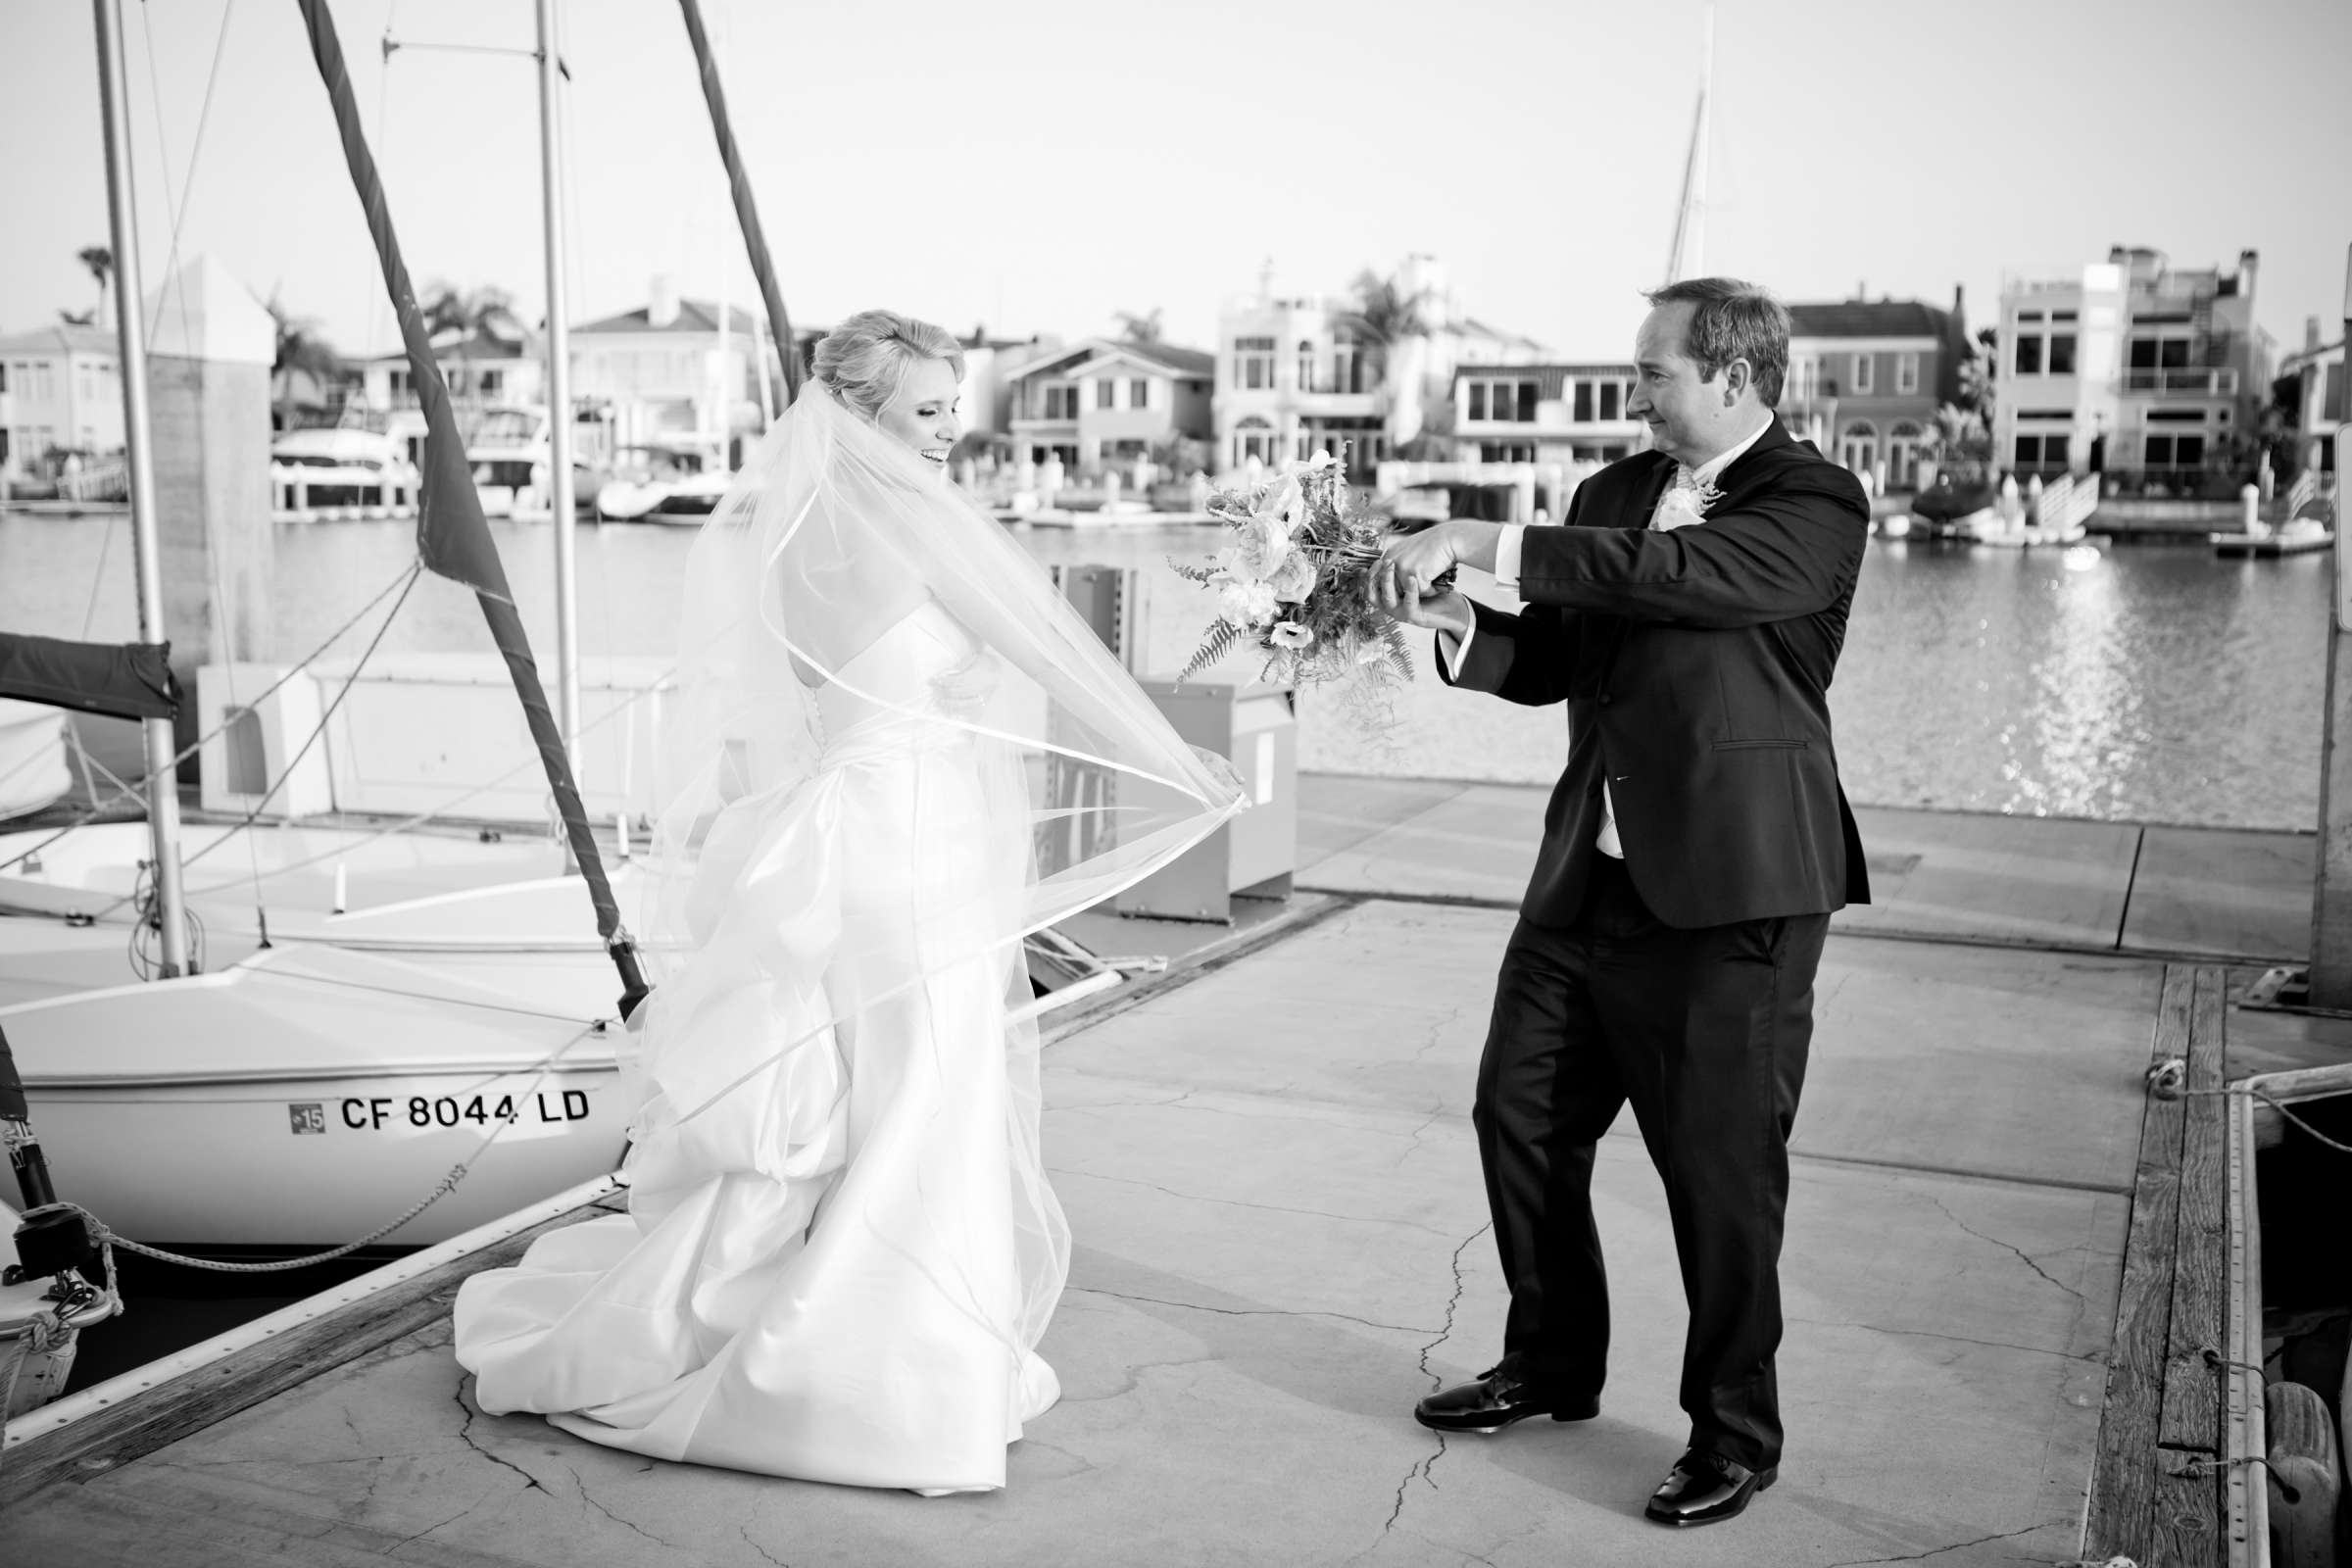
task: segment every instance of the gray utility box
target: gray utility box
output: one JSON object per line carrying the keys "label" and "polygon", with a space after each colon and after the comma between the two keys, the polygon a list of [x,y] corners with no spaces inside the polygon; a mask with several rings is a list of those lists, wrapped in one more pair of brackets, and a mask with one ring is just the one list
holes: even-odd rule
{"label": "gray utility box", "polygon": [[1279,685],[1140,679],[1139,684],[1186,742],[1229,759],[1247,788],[1250,807],[1177,859],[1113,899],[1111,908],[1124,915],[1231,922],[1235,895],[1281,899],[1292,892],[1298,846],[1298,770],[1296,689]]}

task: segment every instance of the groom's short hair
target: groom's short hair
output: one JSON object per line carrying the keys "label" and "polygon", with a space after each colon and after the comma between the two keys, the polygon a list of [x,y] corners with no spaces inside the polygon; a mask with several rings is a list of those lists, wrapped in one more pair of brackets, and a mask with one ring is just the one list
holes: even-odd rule
{"label": "groom's short hair", "polygon": [[1700,366],[1702,380],[1711,379],[1735,360],[1744,359],[1750,365],[1759,403],[1775,409],[1786,380],[1791,320],[1786,308],[1763,287],[1731,277],[1714,276],[1675,281],[1644,295],[1652,307],[1688,301],[1694,304],[1684,352]]}

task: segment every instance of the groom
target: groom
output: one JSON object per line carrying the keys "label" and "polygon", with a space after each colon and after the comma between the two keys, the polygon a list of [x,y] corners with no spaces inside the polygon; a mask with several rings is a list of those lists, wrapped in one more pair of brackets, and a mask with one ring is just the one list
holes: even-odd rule
{"label": "groom", "polygon": [[[1437,1430],[1490,1432],[1528,1416],[1590,1419],[1604,1379],[1610,1311],[1590,1192],[1596,1143],[1629,1101],[1665,1191],[1689,1311],[1680,1399],[1690,1420],[1688,1448],[1647,1502],[1646,1517],[1676,1527],[1730,1519],[1775,1479],[1783,1442],[1773,1359],[1783,1331],[1777,1273],[1788,1188],[1787,1152],[1812,1030],[1812,987],[1832,910],[1869,899],[1862,849],[1838,778],[1827,699],[1864,549],[1870,509],[1856,478],[1786,433],[1774,414],[1788,366],[1788,314],[1760,287],[1708,277],[1658,289],[1637,338],[1638,384],[1627,408],[1649,426],[1653,447],[1583,481],[1560,528],[1452,521],[1391,544],[1372,574],[1374,600],[1402,620],[1436,629],[1446,682],[1536,707],[1566,702],[1571,744],[1519,920],[1503,956],[1473,1112],[1509,1303],[1501,1361],[1478,1380],[1424,1398],[1415,1417]],[[1430,586],[1456,562],[1490,571],[1528,607],[1509,614]]]}

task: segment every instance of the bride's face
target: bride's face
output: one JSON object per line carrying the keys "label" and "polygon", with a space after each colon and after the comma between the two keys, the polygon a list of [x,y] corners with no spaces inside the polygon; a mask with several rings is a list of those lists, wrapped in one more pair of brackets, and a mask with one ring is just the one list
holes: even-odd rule
{"label": "bride's face", "polygon": [[883,409],[875,420],[878,428],[944,471],[952,450],[962,432],[957,415],[958,387],[952,364],[945,360],[924,360],[913,366],[897,399]]}

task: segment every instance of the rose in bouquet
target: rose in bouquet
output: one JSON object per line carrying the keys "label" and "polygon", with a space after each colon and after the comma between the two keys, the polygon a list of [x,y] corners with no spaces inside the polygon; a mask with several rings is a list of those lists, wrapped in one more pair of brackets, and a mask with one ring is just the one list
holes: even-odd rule
{"label": "rose in bouquet", "polygon": [[1322,453],[1260,484],[1212,494],[1207,510],[1228,529],[1233,541],[1207,564],[1170,562],[1179,574],[1215,592],[1219,614],[1177,678],[1187,680],[1247,644],[1265,655],[1259,679],[1299,684],[1347,681],[1377,693],[1411,680],[1411,660],[1399,627],[1368,600],[1367,580],[1391,530],[1390,520],[1354,499],[1330,453]]}

